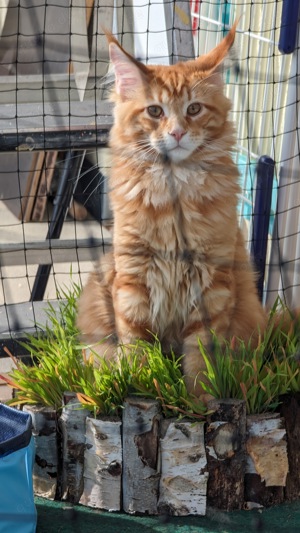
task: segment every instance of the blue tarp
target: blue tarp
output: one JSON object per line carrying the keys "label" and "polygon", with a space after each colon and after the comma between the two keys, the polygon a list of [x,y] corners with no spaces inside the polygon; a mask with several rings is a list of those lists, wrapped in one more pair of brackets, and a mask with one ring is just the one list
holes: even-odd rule
{"label": "blue tarp", "polygon": [[0,403],[0,533],[34,533],[36,530],[36,523],[37,519],[33,493],[32,472],[35,453],[34,450],[34,443],[31,432],[31,415],[9,407]]}

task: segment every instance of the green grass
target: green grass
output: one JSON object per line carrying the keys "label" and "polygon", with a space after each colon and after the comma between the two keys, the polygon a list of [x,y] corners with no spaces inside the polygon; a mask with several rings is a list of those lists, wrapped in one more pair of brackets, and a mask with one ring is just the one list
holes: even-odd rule
{"label": "green grass", "polygon": [[[158,339],[154,337],[153,343],[139,341],[133,346],[119,347],[118,361],[108,362],[94,354],[87,358],[85,349],[78,341],[78,331],[76,325],[76,304],[80,291],[79,285],[73,284],[71,289],[59,292],[60,303],[58,312],[48,303],[48,324],[43,335],[36,337],[29,335],[27,342],[23,344],[32,354],[32,367],[14,359],[17,366],[5,380],[15,389],[15,397],[9,404],[42,404],[60,410],[64,391],[75,392],[81,404],[95,414],[120,415],[125,397],[133,394],[158,400],[166,417],[175,416],[202,419],[207,412],[206,408],[199,400],[188,393],[181,371],[181,359],[174,356],[165,357]],[[297,355],[299,351],[299,331],[294,325],[289,332],[283,332],[282,328],[274,325],[274,308],[271,313],[268,327],[255,349],[236,338],[221,343],[212,331],[212,349],[210,354],[199,339],[199,357],[203,357],[207,368],[197,378],[207,393],[216,398],[235,398],[245,400],[248,413],[259,413],[277,409],[283,395],[300,391],[300,371]],[[97,357],[97,366],[93,365]]]}
{"label": "green grass", "polygon": [[69,291],[62,291],[58,296],[60,300],[58,311],[48,302],[47,314],[48,322],[44,332],[36,337],[32,335],[27,335],[28,341],[20,344],[32,354],[32,366],[25,365],[22,361],[13,358],[17,368],[10,373],[8,378],[1,377],[16,390],[15,398],[10,401],[10,405],[25,404],[41,404],[59,409],[62,404],[62,398],[64,391],[74,391],[77,386],[77,377],[81,374],[83,366],[82,349],[78,342],[78,331],[75,325],[76,313],[76,301],[81,289],[75,283]]}
{"label": "green grass", "polygon": [[199,378],[206,392],[217,398],[233,398],[245,400],[248,414],[252,414],[275,410],[278,406],[283,395],[300,390],[300,380],[298,363],[294,354],[287,354],[284,348],[281,352],[276,352],[270,349],[267,360],[265,356],[266,347],[262,341],[256,349],[250,349],[241,341],[236,341],[234,350],[228,342],[221,346],[215,341],[216,350],[213,357],[209,356],[199,340],[200,353],[205,360],[206,366],[204,373],[206,380],[202,382],[201,375]]}
{"label": "green grass", "polygon": [[181,358],[176,358],[172,352],[169,357],[163,356],[161,345],[158,339],[154,338],[154,343],[139,341],[136,346],[132,347],[133,353],[140,359],[140,364],[137,372],[132,375],[132,382],[133,392],[147,398],[155,399],[159,401],[163,412],[166,417],[174,416],[183,417],[203,418],[206,408],[198,399],[188,394],[183,376],[181,370]]}

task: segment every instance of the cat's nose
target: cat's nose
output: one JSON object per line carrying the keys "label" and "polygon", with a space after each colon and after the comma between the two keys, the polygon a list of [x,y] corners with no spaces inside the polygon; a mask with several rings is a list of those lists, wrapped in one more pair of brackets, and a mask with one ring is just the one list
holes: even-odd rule
{"label": "cat's nose", "polygon": [[178,143],[181,139],[187,132],[181,128],[177,128],[173,130],[168,133],[177,140]]}

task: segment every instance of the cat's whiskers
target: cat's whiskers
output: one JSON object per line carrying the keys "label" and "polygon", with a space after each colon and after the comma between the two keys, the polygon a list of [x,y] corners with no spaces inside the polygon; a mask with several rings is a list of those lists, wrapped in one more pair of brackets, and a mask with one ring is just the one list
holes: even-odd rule
{"label": "cat's whiskers", "polygon": [[[86,205],[89,200],[102,185],[108,178],[107,177],[107,176],[102,175],[102,179],[100,179],[96,186],[90,193],[86,199],[83,205]],[[87,188],[83,191],[86,192]],[[92,181],[89,183],[92,183],[93,179]]]}
{"label": "cat's whiskers", "polygon": [[128,159],[128,156],[134,156],[144,152],[149,149],[152,148],[150,144],[151,143],[143,144],[139,146],[137,142],[131,145],[133,146],[126,146],[118,150],[121,156],[125,155],[125,158]]}
{"label": "cat's whiskers", "polygon": [[[212,72],[211,74],[204,77],[199,80],[197,80],[195,84],[191,87],[191,91],[192,90],[196,88],[203,83],[204,83],[211,78],[216,76],[216,72]],[[209,87],[211,86],[207,85],[207,89],[211,88]]]}
{"label": "cat's whiskers", "polygon": [[[151,147],[149,149],[145,151],[144,149],[142,153],[144,155],[145,155],[149,153],[150,155],[150,153],[153,154],[151,153],[157,154],[157,152],[153,149],[155,148]],[[140,160],[141,161],[140,164],[137,168],[137,170],[139,170],[143,163],[144,164],[145,162],[145,158],[141,157]],[[148,158],[147,161],[148,163]]]}
{"label": "cat's whiskers", "polygon": [[151,152],[151,151],[155,152],[155,150],[152,145],[148,143],[148,145],[146,146],[139,147],[135,150],[132,152],[137,155],[143,154],[147,154]]}
{"label": "cat's whiskers", "polygon": [[195,84],[191,86],[191,91],[193,91],[206,81],[209,78],[207,78],[203,79],[197,80]]}
{"label": "cat's whiskers", "polygon": [[78,180],[79,180],[89,173],[96,169],[100,170],[99,169],[99,164],[97,163],[93,165],[83,172],[79,174]]}
{"label": "cat's whiskers", "polygon": [[82,157],[82,153],[85,152],[85,154],[83,155],[87,156],[95,153],[97,150],[96,148],[92,148],[88,150],[82,150],[78,151],[76,150],[74,154],[69,158],[72,160],[76,160],[74,159],[80,158]]}
{"label": "cat's whiskers", "polygon": [[[97,174],[94,175],[82,192],[84,194],[87,190],[92,182],[100,175],[102,175],[102,178],[97,185],[92,191],[89,195],[87,199],[85,201],[83,205],[85,205],[94,192],[98,189],[107,178],[100,170],[100,164],[96,163],[83,172],[78,176],[77,183],[86,175],[96,169],[98,170]],[[72,159],[79,158],[77,157],[82,157],[82,153],[80,155],[72,157]],[[70,180],[72,179],[71,177]]]}
{"label": "cat's whiskers", "polygon": [[205,152],[209,152],[216,157],[216,151],[217,151],[219,155],[224,155],[228,156],[228,150],[226,150],[222,148],[223,144],[220,144],[220,142],[216,140],[217,141],[211,141],[203,144],[203,148],[207,151]]}
{"label": "cat's whiskers", "polygon": [[149,142],[147,143],[138,145],[136,142],[137,148],[136,150],[134,150],[134,153],[149,153],[152,149],[153,151],[155,150],[153,146]]}
{"label": "cat's whiskers", "polygon": [[87,185],[83,190],[83,193],[85,193],[88,189],[91,184],[100,176],[102,176],[101,177],[94,190],[95,191],[102,185],[107,178],[105,175],[104,175],[99,171],[98,173],[94,175]]}
{"label": "cat's whiskers", "polygon": [[156,156],[154,162],[152,164],[152,170],[156,164],[158,158],[160,154],[158,153],[160,152],[156,152]]}
{"label": "cat's whiskers", "polygon": [[99,183],[99,185],[91,191],[86,200],[85,201],[84,205],[88,202],[90,198],[94,195],[97,190],[102,184],[103,183]]}
{"label": "cat's whiskers", "polygon": [[151,146],[149,146],[148,149],[143,148],[133,149],[131,152],[127,149],[123,151],[124,156],[125,160],[123,164],[124,168],[128,167],[132,167],[133,164],[129,157],[130,156],[134,158],[134,162],[137,163],[136,162],[140,163],[138,166],[134,165],[135,171],[139,170],[140,167],[147,162],[151,162],[151,160],[147,158],[145,158],[145,155],[153,153],[153,155],[156,155],[156,150]]}
{"label": "cat's whiskers", "polygon": [[[136,141],[133,146],[133,150],[132,150],[134,154],[139,153],[150,153],[152,150],[155,154],[156,151],[149,140],[139,140],[141,141]],[[134,148],[137,147],[137,150]]]}

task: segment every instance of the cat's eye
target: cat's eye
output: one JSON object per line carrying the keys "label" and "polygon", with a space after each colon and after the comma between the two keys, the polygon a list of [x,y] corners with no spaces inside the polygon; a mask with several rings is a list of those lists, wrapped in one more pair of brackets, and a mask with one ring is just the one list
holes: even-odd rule
{"label": "cat's eye", "polygon": [[154,118],[160,118],[163,114],[163,110],[160,106],[152,105],[147,108],[147,110],[149,115]]}
{"label": "cat's eye", "polygon": [[187,114],[190,116],[194,116],[198,115],[201,111],[202,109],[202,105],[199,103],[193,103],[189,105],[187,109]]}

